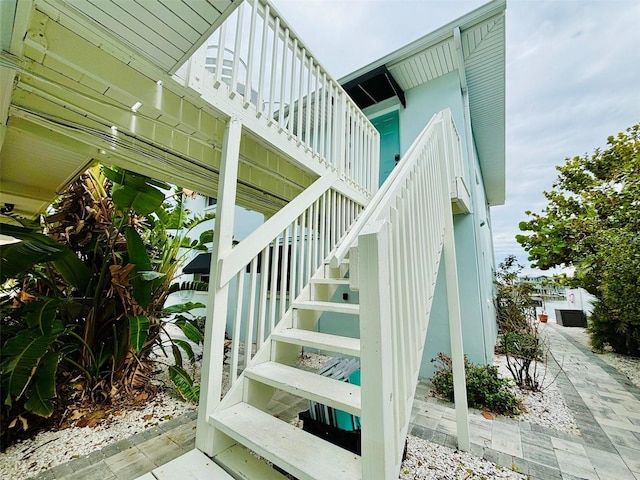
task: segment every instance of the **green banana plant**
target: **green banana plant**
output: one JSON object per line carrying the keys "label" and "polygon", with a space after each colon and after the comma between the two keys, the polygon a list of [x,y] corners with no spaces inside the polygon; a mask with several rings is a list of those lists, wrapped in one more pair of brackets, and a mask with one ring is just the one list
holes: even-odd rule
{"label": "green banana plant", "polygon": [[[45,228],[0,221],[0,233],[14,237],[18,242],[0,246],[0,385],[2,389],[2,418],[9,419],[26,411],[46,418],[53,413],[61,375],[65,372],[81,375],[88,391],[102,390],[102,401],[131,374],[127,369],[141,362],[146,362],[156,347],[165,352],[168,344],[175,360],[169,375],[184,398],[197,402],[198,389],[184,368],[184,361],[194,362],[195,358],[191,342],[202,343],[202,335],[189,315],[190,310],[204,305],[189,303],[163,308],[168,295],[183,288],[204,289],[204,285],[182,284],[175,281],[176,273],[190,250],[206,250],[212,236],[209,232],[192,241],[188,236],[192,229],[213,216],[194,217],[186,210],[182,193],[178,188],[170,203],[164,200],[170,185],[120,169],[95,166],[81,176],[53,206],[50,214],[44,218]],[[168,322],[176,323],[188,340],[162,335]],[[140,362],[128,361],[133,354]]]}

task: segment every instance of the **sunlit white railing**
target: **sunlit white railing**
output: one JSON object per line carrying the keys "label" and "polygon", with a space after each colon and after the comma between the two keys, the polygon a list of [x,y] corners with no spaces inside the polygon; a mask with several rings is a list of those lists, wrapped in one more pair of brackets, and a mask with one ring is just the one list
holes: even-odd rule
{"label": "sunlit white railing", "polygon": [[[214,288],[223,289],[229,284],[233,284],[234,288],[229,289],[229,303],[226,323],[231,330],[230,381],[232,385],[288,309],[290,304],[308,284],[310,279],[364,207],[332,188],[336,180],[336,175],[329,175],[320,179],[248,237],[233,248],[229,255],[222,259],[219,281]],[[244,342],[244,357],[240,358],[240,342]]]}
{"label": "sunlit white railing", "polygon": [[231,98],[240,97],[245,110],[265,119],[280,134],[284,134],[296,141],[298,147],[311,154],[327,169],[335,172],[344,180],[368,196],[376,192],[379,166],[379,136],[375,128],[336,81],[331,77],[287,23],[267,0],[245,0],[210,38],[203,61],[190,63],[185,76],[198,77],[200,88],[226,89]]}
{"label": "sunlit white railing", "polygon": [[[350,284],[360,292],[360,313],[363,478],[396,478],[399,470],[413,402],[440,261],[445,258],[450,321],[458,323],[451,328],[459,328],[459,311],[451,203],[448,193],[449,177],[448,166],[460,152],[452,147],[452,122],[448,110],[435,115],[402,160],[399,166],[353,227],[345,242],[354,237],[350,252]],[[456,344],[457,330],[452,332],[452,349],[457,387],[462,356],[461,341]],[[458,397],[459,388],[456,392],[456,404],[467,404]],[[464,439],[459,438],[460,445],[465,445]]]}

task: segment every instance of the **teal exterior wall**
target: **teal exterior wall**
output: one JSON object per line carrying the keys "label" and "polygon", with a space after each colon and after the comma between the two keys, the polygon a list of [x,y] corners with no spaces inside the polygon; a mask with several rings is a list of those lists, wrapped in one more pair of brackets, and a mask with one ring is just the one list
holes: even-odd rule
{"label": "teal exterior wall", "polygon": [[[387,101],[364,110],[368,117],[373,119],[397,110],[399,117],[401,155],[405,153],[434,115],[444,109],[450,109],[462,143],[462,149],[465,156],[464,169],[464,180],[472,198],[471,213],[453,216],[456,241],[457,265],[463,333],[464,351],[471,361],[477,363],[491,363],[497,334],[493,301],[493,275],[494,271],[490,216],[476,151],[470,138],[470,125],[466,107],[457,72],[453,72],[405,92],[406,108],[402,107],[397,99]],[[442,261],[433,301],[420,372],[420,377],[431,377],[435,366],[431,361],[440,352],[450,353],[450,343],[446,286],[444,280],[444,265]]]}

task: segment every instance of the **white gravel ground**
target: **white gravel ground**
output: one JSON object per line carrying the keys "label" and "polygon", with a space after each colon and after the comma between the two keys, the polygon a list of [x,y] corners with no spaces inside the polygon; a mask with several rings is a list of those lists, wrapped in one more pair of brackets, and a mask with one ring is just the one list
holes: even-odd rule
{"label": "white gravel ground", "polygon": [[[120,416],[112,416],[95,427],[73,427],[57,432],[43,432],[31,439],[15,444],[0,455],[0,480],[21,480],[31,477],[44,470],[99,449],[156,425],[161,422],[195,410],[195,406],[181,401],[173,395],[162,392],[142,410],[130,410]],[[486,460],[414,437],[408,436],[408,456],[401,469],[400,479],[405,480],[437,479],[442,480],[521,479],[525,477],[506,466],[499,467]],[[547,384],[551,379],[547,375],[543,392],[520,394],[528,412],[523,415],[521,420],[577,434],[577,427],[556,386]],[[633,382],[640,386],[640,359],[622,358],[612,353],[600,356],[627,374]],[[324,359],[310,355],[304,362],[312,368],[319,366]],[[497,357],[497,363],[505,376],[504,358]],[[571,333],[579,337],[581,333],[576,330]]]}
{"label": "white gravel ground", "polygon": [[407,441],[407,457],[401,466],[399,479],[404,480],[476,480],[499,479],[526,479],[524,475],[511,470],[511,466],[498,466],[489,461],[464,452],[459,451],[443,446],[409,435]]}
{"label": "white gravel ground", "polygon": [[[551,374],[546,372],[546,364],[538,363],[536,367],[539,381],[543,387],[541,391],[530,391],[522,390],[513,385],[510,389],[521,401],[526,410],[523,414],[519,416],[519,420],[576,435],[580,433],[577,425],[571,412],[567,406]],[[500,376],[504,378],[512,378],[507,366],[507,361],[505,355],[495,355],[494,364],[498,366]]]}

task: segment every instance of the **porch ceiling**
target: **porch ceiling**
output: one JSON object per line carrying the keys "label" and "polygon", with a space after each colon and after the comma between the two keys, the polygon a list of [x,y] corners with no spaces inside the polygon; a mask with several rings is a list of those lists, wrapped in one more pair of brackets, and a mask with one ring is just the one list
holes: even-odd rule
{"label": "porch ceiling", "polygon": [[[3,51],[0,60],[0,204],[15,203],[15,212],[30,218],[40,212],[75,178],[90,164],[97,161],[115,165],[216,197],[223,135],[229,114],[204,100],[169,75],[169,62],[160,63],[125,38],[125,32],[103,18],[99,24],[84,13],[102,3],[96,0],[91,4],[53,0],[22,0],[16,3],[15,15],[3,16],[0,30],[13,32],[8,45],[3,34]],[[242,138],[238,193],[238,205],[270,215],[278,210],[314,180],[314,174],[294,164],[275,148],[247,130]],[[195,5],[205,9],[204,2],[172,1],[162,3],[184,12]],[[167,21],[157,32],[174,31]],[[131,8],[142,5],[148,3],[130,1]],[[141,104],[138,109],[131,109],[137,102]]]}
{"label": "porch ceiling", "polygon": [[170,74],[174,73],[233,11],[242,0],[162,0],[154,2],[138,0],[86,0],[66,2],[71,8],[92,21],[96,27],[115,37],[121,43],[136,52],[151,63],[157,65]]}
{"label": "porch ceiling", "polygon": [[464,16],[341,79],[340,83],[344,85],[384,65],[402,89],[406,91],[459,69],[459,64],[454,35],[454,28],[460,27],[464,70],[467,82],[472,130],[483,176],[487,198],[491,205],[503,204],[505,199],[505,124],[505,23],[504,12],[507,0],[494,0]]}

